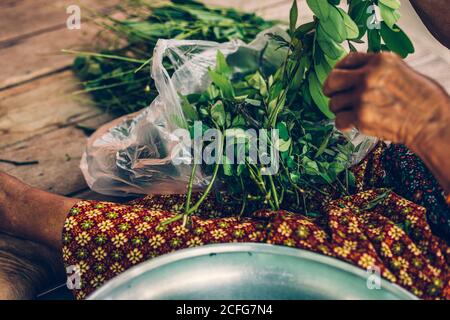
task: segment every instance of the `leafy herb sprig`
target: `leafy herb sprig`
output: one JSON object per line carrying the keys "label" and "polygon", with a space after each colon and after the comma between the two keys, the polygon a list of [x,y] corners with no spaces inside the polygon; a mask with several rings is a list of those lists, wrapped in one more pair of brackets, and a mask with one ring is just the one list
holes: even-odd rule
{"label": "leafy herb sprig", "polygon": [[[246,129],[279,129],[279,141],[271,141],[279,150],[281,170],[275,175],[264,175],[265,166],[248,162],[236,164],[227,158],[223,150],[219,150],[219,156],[225,160],[221,163],[215,163],[212,169],[205,165],[203,170],[212,172],[211,181],[201,197],[194,205],[190,204],[192,191],[193,177],[189,182],[184,214],[180,215],[185,225],[190,215],[194,213],[212,190],[212,185],[220,181],[230,196],[242,205],[241,213],[252,201],[257,206],[277,210],[281,208],[298,209],[307,213],[305,193],[312,189],[324,193],[322,186],[327,186],[343,194],[349,194],[355,179],[348,167],[351,155],[358,150],[350,141],[334,128],[331,121],[334,117],[328,106],[328,100],[321,91],[323,83],[333,67],[346,53],[343,43],[347,42],[351,50],[355,49],[351,42],[362,43],[366,33],[369,51],[392,50],[404,56],[414,51],[409,39],[397,25],[399,2],[394,0],[364,1],[349,1],[349,14],[339,7],[340,1],[308,0],[308,4],[314,13],[314,21],[297,26],[298,8],[295,0],[290,11],[289,40],[274,34],[271,39],[278,44],[279,56],[286,56],[275,73],[263,73],[264,66],[260,65],[257,71],[240,77],[236,77],[223,54],[218,51],[216,68],[209,72],[213,84],[202,94],[182,97],[184,114],[191,132],[195,120],[202,120],[203,130],[210,128],[220,129],[224,137],[235,136],[245,136],[245,144],[234,143],[234,150],[241,148],[248,152],[253,137],[246,136]],[[380,29],[372,28],[369,5],[379,5],[383,19]],[[405,42],[403,46],[396,46],[391,42]],[[198,168],[194,165],[192,178]],[[224,141],[220,141],[218,145],[223,146]]]}
{"label": "leafy herb sprig", "polygon": [[[108,48],[99,53],[91,52],[72,52],[78,55],[74,63],[75,72],[82,81],[83,92],[89,92],[93,97],[96,104],[118,116],[136,111],[148,106],[158,94],[155,88],[153,80],[150,75],[150,60],[157,41],[161,38],[191,39],[224,42],[234,39],[240,39],[249,43],[261,31],[273,26],[275,22],[262,19],[254,14],[241,12],[234,9],[216,8],[207,6],[195,1],[187,1],[175,0],[167,1],[143,0],[127,0],[116,10],[128,18],[119,20],[107,15],[103,15],[97,12],[92,12],[93,20],[108,32]],[[171,65],[166,65],[169,70]],[[111,32],[113,36],[111,41]]]}
{"label": "leafy herb sprig", "polygon": [[[349,0],[347,12],[342,8],[339,0],[306,0],[314,15],[313,20],[297,25],[299,9],[295,0],[292,4],[287,38],[279,35],[270,35],[278,50],[271,51],[272,68],[265,68],[265,60],[258,61],[256,69],[238,75],[232,72],[229,59],[218,52],[216,67],[209,72],[212,82],[206,92],[181,98],[185,119],[172,119],[192,130],[195,120],[203,120],[203,131],[213,127],[223,132],[223,137],[245,135],[245,129],[278,129],[280,134],[278,141],[270,141],[280,152],[280,169],[276,175],[264,175],[265,166],[249,162],[232,165],[223,150],[216,155],[224,160],[211,165],[202,165],[202,170],[210,173],[211,181],[199,199],[191,204],[194,175],[199,166],[194,164],[187,190],[185,212],[166,222],[182,219],[185,225],[219,181],[232,200],[241,205],[241,213],[254,205],[274,209],[302,210],[308,214],[305,194],[312,190],[328,195],[323,185],[347,195],[351,191],[355,176],[348,170],[350,156],[357,150],[332,124],[333,115],[328,108],[328,98],[322,93],[322,85],[336,63],[347,53],[345,44],[353,51],[366,40],[369,52],[393,51],[404,57],[414,52],[413,44],[398,25],[400,1],[396,0]],[[128,19],[121,21],[105,16],[103,26],[125,41],[120,50],[106,51],[98,54],[82,53],[75,62],[75,68],[82,79],[85,90],[92,93],[96,102],[119,113],[128,113],[147,106],[156,96],[149,70],[150,54],[159,38],[197,39],[222,42],[237,38],[249,42],[261,31],[275,25],[252,14],[241,13],[232,9],[213,9],[193,1],[173,0],[158,8],[143,0],[137,0],[137,8],[150,10],[131,14]],[[234,148],[249,148],[249,142],[242,144],[235,143]],[[224,148],[224,140],[219,140],[219,150]],[[380,17],[373,9],[379,7]]]}

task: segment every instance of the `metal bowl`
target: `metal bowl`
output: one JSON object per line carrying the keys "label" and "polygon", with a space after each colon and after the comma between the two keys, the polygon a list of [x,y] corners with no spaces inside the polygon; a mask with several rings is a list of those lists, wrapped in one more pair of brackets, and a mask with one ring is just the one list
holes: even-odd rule
{"label": "metal bowl", "polygon": [[342,261],[308,251],[273,245],[248,243],[210,245],[177,251],[137,265],[107,283],[91,295],[88,299],[191,299],[195,300],[220,299],[342,299],[417,299],[411,293],[391,283],[381,279],[381,289],[369,289],[367,285],[368,273],[363,270]]}

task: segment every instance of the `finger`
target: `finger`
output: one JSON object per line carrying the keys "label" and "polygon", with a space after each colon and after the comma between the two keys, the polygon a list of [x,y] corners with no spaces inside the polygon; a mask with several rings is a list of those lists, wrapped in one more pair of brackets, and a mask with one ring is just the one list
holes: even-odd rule
{"label": "finger", "polygon": [[330,97],[334,94],[354,88],[360,81],[363,73],[356,71],[338,69],[334,69],[327,78],[324,83],[323,91],[326,96]]}
{"label": "finger", "polygon": [[343,92],[335,94],[331,96],[329,107],[330,105],[330,110],[334,113],[336,113],[349,110],[357,106],[358,104],[358,95],[354,93],[356,92],[353,90]]}
{"label": "finger", "polygon": [[357,69],[364,66],[370,61],[374,54],[370,53],[354,52],[351,53],[350,53],[344,58],[335,65],[336,70],[337,69]]}
{"label": "finger", "polygon": [[337,129],[341,131],[348,131],[355,127],[356,119],[357,121],[356,116],[354,112],[352,111],[344,111],[336,114],[335,123]]}

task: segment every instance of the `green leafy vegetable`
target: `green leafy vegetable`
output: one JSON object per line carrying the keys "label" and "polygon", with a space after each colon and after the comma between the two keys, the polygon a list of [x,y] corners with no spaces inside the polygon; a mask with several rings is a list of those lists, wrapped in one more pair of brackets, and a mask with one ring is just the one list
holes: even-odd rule
{"label": "green leafy vegetable", "polygon": [[248,43],[260,32],[274,25],[274,21],[267,21],[253,14],[240,12],[234,9],[227,9],[210,7],[195,1],[180,1],[176,0],[161,2],[150,0],[123,0],[116,10],[126,17],[123,21],[97,12],[92,12],[92,18],[109,32],[106,41],[107,45],[101,53],[79,53],[74,63],[74,71],[82,81],[83,92],[89,92],[93,97],[96,104],[118,116],[136,111],[149,105],[158,94],[150,75],[151,59],[151,54],[158,39],[163,38],[191,39],[223,42],[238,38]]}
{"label": "green leafy vegetable", "polygon": [[[232,201],[242,204],[242,212],[256,208],[286,209],[307,211],[305,195],[311,189],[328,195],[329,191],[347,193],[355,184],[355,177],[348,169],[350,159],[356,147],[332,125],[333,114],[328,107],[329,99],[323,95],[322,86],[334,66],[346,53],[346,43],[352,52],[356,50],[354,43],[361,44],[366,34],[369,51],[391,50],[405,57],[414,51],[414,47],[405,33],[397,26],[400,2],[396,0],[350,0],[348,13],[341,8],[339,0],[306,0],[314,15],[313,20],[297,26],[299,8],[294,0],[289,13],[288,37],[271,33],[268,45],[260,52],[244,46],[226,58],[222,52],[217,51],[216,66],[207,72],[212,82],[204,92],[179,97],[183,114],[172,117],[173,123],[193,133],[194,121],[202,120],[202,130],[217,129],[223,134],[217,141],[216,164],[201,166],[211,176],[210,182],[196,203],[191,203],[193,186],[197,164],[193,165],[191,177],[187,189],[187,197],[184,214],[170,220],[182,219],[185,224],[189,216],[195,212],[213,189],[213,185],[219,180]],[[252,14],[242,13],[232,9],[211,8],[194,1],[172,0],[159,7],[143,0],[133,0],[133,9],[127,19],[120,21],[105,15],[103,24],[126,43],[121,48],[97,53],[80,53],[74,64],[78,76],[84,80],[82,84],[85,90],[92,93],[96,102],[121,113],[133,112],[148,105],[157,94],[150,76],[151,52],[159,38],[210,40],[220,42],[239,39],[249,42],[261,31],[275,25]],[[275,175],[266,175],[268,167],[245,157],[244,163],[236,163],[226,153],[225,136],[236,152],[247,152],[264,137],[277,152],[264,154],[272,161],[279,157],[279,168]],[[246,130],[266,129],[268,134],[255,137]],[[381,17],[370,6],[379,5]],[[271,129],[277,129],[278,136],[270,136]],[[166,70],[173,71],[171,64],[166,62]]]}
{"label": "green leafy vegetable", "polygon": [[331,7],[327,0],[307,0],[307,3],[309,7],[313,12],[319,19],[324,20],[328,19],[330,12]]}
{"label": "green leafy vegetable", "polygon": [[398,27],[395,28],[399,31],[394,31],[390,28],[383,22],[381,22],[381,35],[388,49],[398,54],[404,58],[410,54],[415,52],[414,47],[411,41],[405,33]]}
{"label": "green leafy vegetable", "polygon": [[312,98],[321,112],[330,119],[334,119],[334,115],[329,109],[328,104],[329,100],[322,92],[322,86],[315,73],[311,73],[309,77],[309,87]]}

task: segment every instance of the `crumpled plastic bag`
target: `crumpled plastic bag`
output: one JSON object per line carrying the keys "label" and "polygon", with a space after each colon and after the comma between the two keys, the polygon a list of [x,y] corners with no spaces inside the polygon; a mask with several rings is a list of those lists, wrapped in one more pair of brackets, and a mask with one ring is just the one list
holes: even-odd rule
{"label": "crumpled plastic bag", "polygon": [[[275,53],[275,49],[267,50],[270,45],[268,33],[274,33],[285,37],[289,37],[281,28],[275,27],[260,33],[253,42],[248,44],[238,40],[222,43],[193,40],[173,40],[160,39],[154,50],[151,74],[155,82],[159,95],[148,107],[138,112],[115,120],[98,129],[89,139],[81,161],[80,167],[88,185],[92,190],[102,194],[117,196],[124,196],[148,194],[168,194],[185,193],[192,169],[190,165],[178,158],[177,165],[173,164],[173,158],[190,152],[179,152],[174,148],[184,148],[179,139],[172,132],[178,128],[173,118],[184,119],[179,94],[185,95],[203,92],[211,82],[208,73],[208,68],[214,68],[218,49],[226,56],[235,72],[251,68],[252,62],[256,67],[260,52],[264,50],[268,63],[266,67],[276,69],[277,57],[285,56],[279,52]],[[363,136],[356,131],[352,135],[352,139],[361,141],[365,145],[353,156],[352,163],[357,163],[368,153],[377,140]],[[208,176],[204,175],[201,170],[197,170],[194,182],[194,190],[200,190],[208,183]],[[239,50],[245,51],[247,57],[254,55],[255,59],[240,59]],[[162,62],[169,62],[174,71],[171,76]]]}

